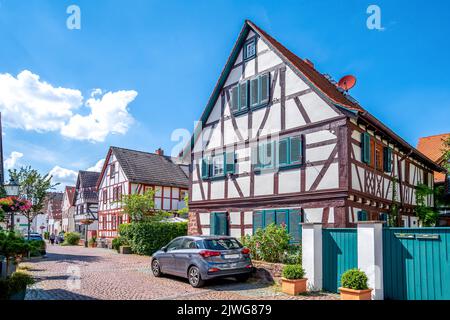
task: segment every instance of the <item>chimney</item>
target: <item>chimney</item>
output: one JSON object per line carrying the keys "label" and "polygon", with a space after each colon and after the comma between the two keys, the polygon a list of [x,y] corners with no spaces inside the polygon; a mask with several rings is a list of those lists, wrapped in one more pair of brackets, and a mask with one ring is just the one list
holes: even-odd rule
{"label": "chimney", "polygon": [[159,155],[163,156],[164,154],[164,150],[160,148],[159,148],[154,152],[158,155]]}
{"label": "chimney", "polygon": [[308,59],[305,58],[304,61],[306,63],[313,68],[314,68],[314,63]]}

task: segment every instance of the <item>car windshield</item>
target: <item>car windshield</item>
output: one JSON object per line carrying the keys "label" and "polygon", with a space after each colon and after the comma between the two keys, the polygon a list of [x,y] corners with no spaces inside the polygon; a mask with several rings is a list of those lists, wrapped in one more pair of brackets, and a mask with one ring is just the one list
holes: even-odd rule
{"label": "car windshield", "polygon": [[236,239],[232,238],[225,238],[221,239],[209,239],[205,240],[205,246],[207,249],[214,250],[223,250],[238,249],[242,247],[241,245]]}

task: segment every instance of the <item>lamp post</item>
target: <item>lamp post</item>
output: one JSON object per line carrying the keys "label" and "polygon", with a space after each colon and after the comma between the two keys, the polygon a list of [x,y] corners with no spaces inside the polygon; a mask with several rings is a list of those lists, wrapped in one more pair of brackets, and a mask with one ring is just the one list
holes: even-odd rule
{"label": "lamp post", "polygon": [[[4,189],[5,189],[7,195],[17,197],[19,194],[19,184],[12,178],[11,177],[9,184],[4,185]],[[15,225],[14,216],[14,211],[12,211],[11,214],[11,231],[14,231],[14,223]]]}

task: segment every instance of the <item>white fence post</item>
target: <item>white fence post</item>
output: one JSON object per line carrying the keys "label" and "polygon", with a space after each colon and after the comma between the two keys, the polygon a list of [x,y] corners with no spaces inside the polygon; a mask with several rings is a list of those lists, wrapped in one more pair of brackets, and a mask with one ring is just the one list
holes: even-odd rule
{"label": "white fence post", "polygon": [[383,275],[383,221],[363,221],[357,223],[357,242],[358,264],[358,268],[366,273],[368,280],[368,286],[373,289],[372,294],[372,300],[384,300]]}
{"label": "white fence post", "polygon": [[302,264],[305,271],[305,276],[308,280],[307,282],[308,290],[313,291],[318,291],[322,290],[323,277],[322,272],[322,223],[302,223]]}

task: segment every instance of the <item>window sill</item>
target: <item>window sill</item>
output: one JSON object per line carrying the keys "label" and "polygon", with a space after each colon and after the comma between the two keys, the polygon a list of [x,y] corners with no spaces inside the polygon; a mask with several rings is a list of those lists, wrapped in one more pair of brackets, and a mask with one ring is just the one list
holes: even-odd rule
{"label": "window sill", "polygon": [[248,113],[248,109],[246,108],[245,110],[241,110],[236,112],[233,112],[233,116],[240,116],[245,114]]}
{"label": "window sill", "polygon": [[274,167],[268,168],[255,168],[254,171],[255,174],[270,173],[275,173],[281,171],[285,171],[294,169],[298,169],[302,167],[302,164],[294,164],[290,165],[286,165],[273,168]]}
{"label": "window sill", "polygon": [[253,111],[261,109],[267,107],[269,105],[268,101],[267,103],[260,104],[258,105],[252,106],[249,108]]}

